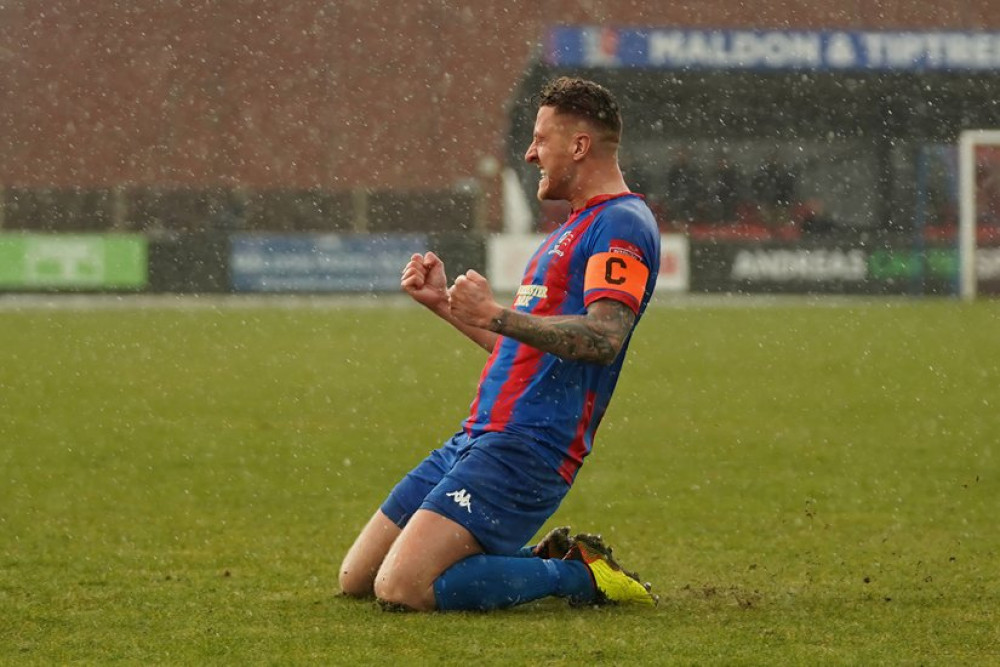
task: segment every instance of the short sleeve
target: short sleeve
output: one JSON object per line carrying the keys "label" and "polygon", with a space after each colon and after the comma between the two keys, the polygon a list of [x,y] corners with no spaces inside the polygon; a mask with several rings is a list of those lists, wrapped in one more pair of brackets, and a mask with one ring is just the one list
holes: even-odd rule
{"label": "short sleeve", "polygon": [[659,235],[650,215],[648,220],[631,207],[608,207],[593,227],[594,237],[588,245],[591,253],[587,259],[584,283],[584,304],[588,306],[599,299],[609,298],[622,302],[638,314],[645,297],[652,291],[659,265]]}

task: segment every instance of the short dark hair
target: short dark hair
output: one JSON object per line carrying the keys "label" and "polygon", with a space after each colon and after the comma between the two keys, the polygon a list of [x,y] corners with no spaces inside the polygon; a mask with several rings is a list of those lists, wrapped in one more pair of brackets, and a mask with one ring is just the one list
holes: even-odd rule
{"label": "short dark hair", "polygon": [[597,83],[580,78],[563,76],[550,81],[542,88],[539,98],[539,106],[549,106],[555,108],[558,113],[570,114],[591,122],[599,128],[607,131],[610,138],[620,142],[622,127],[622,119],[620,105],[609,90]]}

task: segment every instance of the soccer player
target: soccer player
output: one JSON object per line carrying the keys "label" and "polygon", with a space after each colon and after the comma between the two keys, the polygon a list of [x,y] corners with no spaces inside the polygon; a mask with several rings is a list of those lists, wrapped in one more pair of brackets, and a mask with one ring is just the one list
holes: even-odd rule
{"label": "soccer player", "polygon": [[449,286],[442,261],[434,253],[414,254],[402,273],[401,286],[410,296],[490,353],[468,416],[461,429],[402,479],[363,529],[341,564],[340,583],[344,595],[363,597],[374,595],[387,607],[417,610],[486,610],[506,607],[549,596],[562,596],[577,604],[630,603],[653,605],[656,599],[636,576],[621,569],[599,537],[582,534],[571,538],[567,528],[554,530],[534,547],[523,547],[557,509],[589,452],[619,376],[630,337],[653,292],[659,267],[659,230],[643,198],[628,191],[617,160],[623,122],[617,101],[606,88],[586,80],[562,77],[544,86],[526,159],[540,169],[537,195],[540,200],[568,200],[572,206],[570,218],[544,241],[530,260],[511,308],[497,304],[487,279],[471,269]]}

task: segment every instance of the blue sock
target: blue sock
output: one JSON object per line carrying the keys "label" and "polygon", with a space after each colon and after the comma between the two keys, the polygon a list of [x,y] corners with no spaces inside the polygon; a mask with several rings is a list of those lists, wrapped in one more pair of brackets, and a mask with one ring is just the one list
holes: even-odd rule
{"label": "blue sock", "polygon": [[589,570],[582,562],[512,556],[502,556],[479,554],[464,559],[453,565],[438,577],[433,586],[438,610],[488,610],[504,608],[550,596],[570,597],[584,601],[593,600],[595,593],[594,586]]}

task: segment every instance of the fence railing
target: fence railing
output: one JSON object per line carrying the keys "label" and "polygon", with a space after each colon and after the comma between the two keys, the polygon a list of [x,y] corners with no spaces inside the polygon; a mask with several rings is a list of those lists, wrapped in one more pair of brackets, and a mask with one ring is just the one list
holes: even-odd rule
{"label": "fence railing", "polygon": [[469,189],[442,191],[279,189],[132,187],[118,186],[98,188],[44,188],[0,187],[0,228],[11,231],[60,232],[116,232],[303,231],[380,233],[485,229],[479,192]]}

